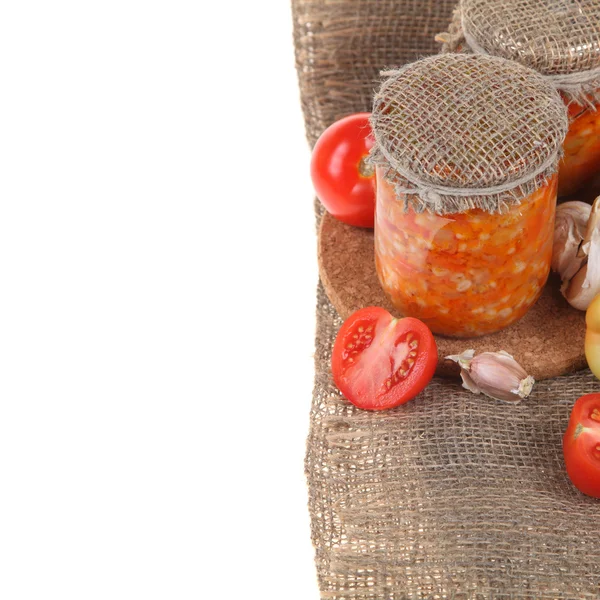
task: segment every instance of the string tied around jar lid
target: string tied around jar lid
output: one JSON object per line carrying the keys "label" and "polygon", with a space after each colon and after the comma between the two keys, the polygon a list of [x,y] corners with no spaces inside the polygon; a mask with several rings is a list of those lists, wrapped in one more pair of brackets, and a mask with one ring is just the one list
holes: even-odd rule
{"label": "string tied around jar lid", "polygon": [[[520,186],[525,185],[539,176],[556,167],[557,160],[562,156],[561,148],[556,155],[550,154],[545,162],[532,172],[518,179],[509,181],[500,185],[476,188],[464,187],[453,187],[433,184],[422,180],[414,174],[404,169],[384,147],[379,146],[377,150],[371,154],[370,162],[374,164],[381,163],[382,156],[394,171],[405,179],[408,185],[396,185],[395,189],[397,194],[416,194],[426,203],[434,207],[440,205],[443,201],[444,196],[455,196],[469,198],[477,196],[494,196],[509,192]],[[377,158],[377,152],[381,155]]]}
{"label": "string tied around jar lid", "polygon": [[421,60],[396,70],[383,71],[384,81],[375,96],[371,121],[375,142],[369,162],[383,170],[384,178],[394,186],[398,199],[418,212],[427,210],[440,214],[458,213],[477,208],[493,213],[506,211],[510,206],[521,202],[555,175],[568,125],[566,110],[557,90],[533,70],[501,58],[468,54],[445,54]]}

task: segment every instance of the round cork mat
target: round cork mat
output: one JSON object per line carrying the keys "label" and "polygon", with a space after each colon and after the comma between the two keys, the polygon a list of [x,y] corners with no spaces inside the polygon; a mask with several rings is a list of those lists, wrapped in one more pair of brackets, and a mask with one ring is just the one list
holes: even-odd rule
{"label": "round cork mat", "polygon": [[[540,299],[523,318],[511,326],[497,333],[477,338],[456,339],[435,335],[439,358],[437,374],[445,376],[459,375],[457,363],[443,359],[449,355],[458,354],[471,347],[477,352],[504,350],[513,355],[528,373],[538,380],[551,378],[587,367],[584,353],[585,313],[569,306],[560,293],[560,281],[552,274]],[[320,277],[330,301],[343,319],[359,309],[368,306],[382,306],[396,316],[401,316],[390,302],[380,286],[375,268],[374,255],[373,231],[345,225],[325,213],[321,221],[318,250]]]}

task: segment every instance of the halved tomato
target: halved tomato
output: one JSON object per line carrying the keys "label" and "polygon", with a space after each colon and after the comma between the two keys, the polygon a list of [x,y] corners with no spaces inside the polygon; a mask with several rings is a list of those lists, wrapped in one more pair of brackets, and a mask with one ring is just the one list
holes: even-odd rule
{"label": "halved tomato", "polygon": [[367,307],[356,312],[347,319],[339,330],[332,353],[332,374],[337,386],[350,402],[362,409],[379,410],[391,408],[407,402],[423,390],[432,378],[438,362],[437,347],[432,333],[424,323],[414,318],[395,319],[385,308]]}
{"label": "halved tomato", "polygon": [[582,493],[600,499],[600,393],[584,395],[577,400],[572,410],[567,430],[563,439],[563,451],[567,472],[572,482]]}

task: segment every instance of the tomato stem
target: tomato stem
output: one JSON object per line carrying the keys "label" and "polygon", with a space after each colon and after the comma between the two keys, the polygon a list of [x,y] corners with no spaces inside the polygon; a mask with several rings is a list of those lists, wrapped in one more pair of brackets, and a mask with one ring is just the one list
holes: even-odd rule
{"label": "tomato stem", "polygon": [[360,160],[358,166],[358,172],[361,177],[367,178],[371,178],[375,175],[375,170],[372,164],[367,161],[369,155],[364,155]]}

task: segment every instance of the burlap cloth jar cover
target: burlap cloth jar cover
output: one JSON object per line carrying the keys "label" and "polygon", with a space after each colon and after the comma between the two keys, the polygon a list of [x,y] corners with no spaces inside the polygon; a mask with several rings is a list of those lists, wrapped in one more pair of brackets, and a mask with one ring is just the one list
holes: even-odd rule
{"label": "burlap cloth jar cover", "polygon": [[[455,11],[448,31],[437,36],[445,52],[465,51],[510,59],[536,70],[559,90],[567,103],[573,103],[572,112],[573,124],[565,145],[566,155],[560,171],[559,184],[559,195],[573,193],[587,183],[600,168],[600,118],[597,111],[600,100],[600,1],[593,0],[460,0]],[[579,106],[589,108],[582,115]]]}
{"label": "burlap cloth jar cover", "polygon": [[[317,302],[316,373],[306,457],[310,514],[321,598],[395,600],[435,598],[476,599],[591,599],[600,597],[600,538],[596,528],[600,515],[600,503],[580,494],[569,482],[564,469],[561,442],[573,401],[582,394],[600,390],[600,385],[589,371],[537,383],[532,396],[518,406],[507,406],[463,390],[458,381],[435,379],[417,399],[386,413],[373,413],[357,410],[338,393],[330,374],[331,348],[341,321],[319,285]],[[396,67],[437,50],[433,36],[447,27],[455,0],[293,0],[297,64],[308,137],[311,144],[326,126],[346,113],[369,110],[382,67]]]}

